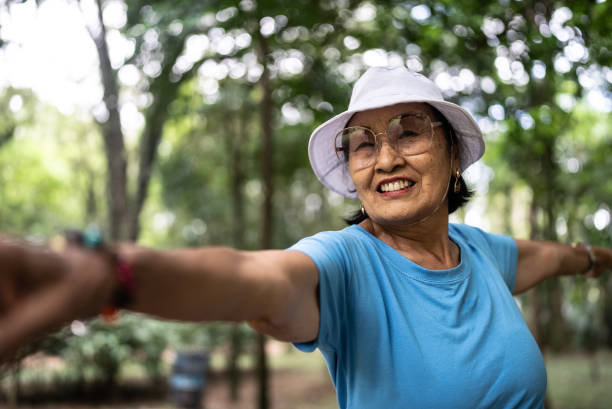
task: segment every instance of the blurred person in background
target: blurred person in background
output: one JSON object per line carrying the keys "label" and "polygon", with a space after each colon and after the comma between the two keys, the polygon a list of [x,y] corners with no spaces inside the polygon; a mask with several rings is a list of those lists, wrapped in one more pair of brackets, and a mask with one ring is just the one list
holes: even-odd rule
{"label": "blurred person in background", "polygon": [[322,183],[335,192],[361,202],[361,209],[347,220],[351,226],[339,231],[322,232],[302,240],[286,250],[240,251],[229,248],[158,250],[127,244],[103,246],[97,237],[77,236],[61,253],[5,239],[0,245],[0,355],[6,360],[31,339],[76,319],[90,318],[108,309],[123,308],[171,320],[194,321],[247,321],[256,331],[294,344],[300,350],[309,352],[318,348],[325,357],[341,408],[538,408],[544,405],[546,373],[542,356],[513,298],[552,276],[580,274],[595,278],[612,267],[612,250],[583,243],[570,246],[553,242],[520,240],[461,224],[449,223],[449,215],[468,201],[471,194],[460,174],[484,154],[483,135],[471,115],[459,106],[444,100],[439,89],[429,79],[402,68],[371,67],[355,84],[348,109],[315,129],[309,142],[309,156],[314,172]]}

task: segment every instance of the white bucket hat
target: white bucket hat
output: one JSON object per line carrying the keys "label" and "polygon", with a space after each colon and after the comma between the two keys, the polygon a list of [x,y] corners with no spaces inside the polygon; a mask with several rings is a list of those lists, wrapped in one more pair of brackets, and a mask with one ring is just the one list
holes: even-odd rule
{"label": "white bucket hat", "polygon": [[460,164],[462,172],[483,155],[485,147],[482,133],[474,119],[468,111],[457,105],[444,100],[440,90],[431,80],[420,74],[412,72],[403,67],[374,67],[367,70],[356,82],[353,89],[348,109],[325,122],[315,129],[310,138],[309,145],[309,157],[311,165],[317,177],[325,186],[344,197],[356,199],[357,195],[354,185],[349,174],[346,162],[338,158],[334,149],[335,135],[344,128],[354,113],[401,103],[414,102],[425,102],[436,108],[447,120],[453,128],[458,140]]}

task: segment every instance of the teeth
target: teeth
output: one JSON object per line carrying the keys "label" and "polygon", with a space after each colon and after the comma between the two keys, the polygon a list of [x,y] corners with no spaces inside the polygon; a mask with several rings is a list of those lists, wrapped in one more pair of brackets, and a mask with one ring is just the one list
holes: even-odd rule
{"label": "teeth", "polygon": [[382,192],[387,192],[401,190],[413,185],[415,183],[404,180],[398,180],[400,181],[389,182],[391,183],[382,184],[380,188]]}

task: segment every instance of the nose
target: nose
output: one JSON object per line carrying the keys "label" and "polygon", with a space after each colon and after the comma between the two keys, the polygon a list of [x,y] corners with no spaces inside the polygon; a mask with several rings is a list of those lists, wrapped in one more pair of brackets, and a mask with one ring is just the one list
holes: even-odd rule
{"label": "nose", "polygon": [[405,159],[403,155],[391,144],[387,138],[380,138],[383,139],[379,142],[380,146],[376,159],[375,168],[376,171],[388,173],[401,166],[405,164]]}

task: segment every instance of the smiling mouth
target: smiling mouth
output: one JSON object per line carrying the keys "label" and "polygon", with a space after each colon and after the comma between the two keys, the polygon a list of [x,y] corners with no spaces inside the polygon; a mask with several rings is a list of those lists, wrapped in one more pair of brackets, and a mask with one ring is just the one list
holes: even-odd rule
{"label": "smiling mouth", "polygon": [[399,191],[403,190],[408,189],[414,186],[416,182],[405,179],[397,180],[390,182],[380,184],[377,188],[378,193],[386,193]]}

